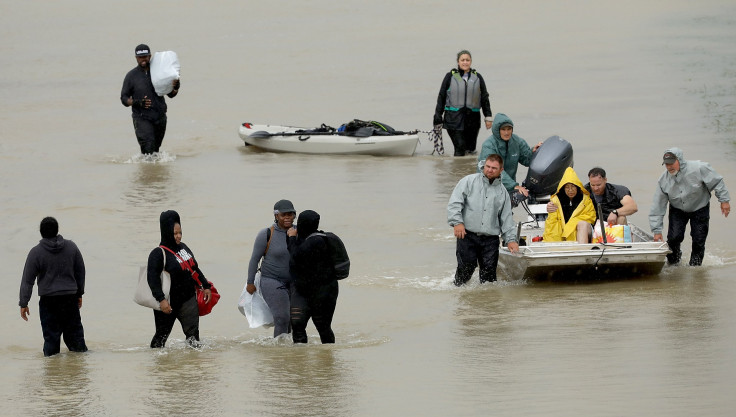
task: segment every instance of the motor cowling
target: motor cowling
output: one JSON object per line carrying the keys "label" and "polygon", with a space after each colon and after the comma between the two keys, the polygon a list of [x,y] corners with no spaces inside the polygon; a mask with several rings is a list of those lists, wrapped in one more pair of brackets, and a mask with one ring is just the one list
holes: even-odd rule
{"label": "motor cowling", "polygon": [[529,191],[530,195],[537,196],[543,196],[550,195],[556,192],[559,183],[566,169],[573,166],[573,152],[572,145],[566,140],[558,136],[552,136],[545,140],[532,157],[526,177],[523,184]]}

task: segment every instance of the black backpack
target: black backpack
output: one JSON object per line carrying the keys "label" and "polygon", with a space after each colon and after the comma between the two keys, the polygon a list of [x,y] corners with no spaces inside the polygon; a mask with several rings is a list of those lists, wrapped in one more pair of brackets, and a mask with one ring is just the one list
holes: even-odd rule
{"label": "black backpack", "polygon": [[309,237],[314,236],[320,236],[324,237],[330,251],[331,256],[336,279],[340,280],[348,277],[350,268],[350,260],[343,242],[335,233],[318,231],[310,235]]}

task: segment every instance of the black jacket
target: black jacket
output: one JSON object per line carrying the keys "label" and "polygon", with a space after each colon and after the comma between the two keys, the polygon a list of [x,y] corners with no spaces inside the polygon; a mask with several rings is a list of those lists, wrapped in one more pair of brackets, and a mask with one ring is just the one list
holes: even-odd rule
{"label": "black jacket", "polygon": [[297,236],[287,238],[287,245],[290,255],[290,272],[295,281],[297,289],[301,295],[308,297],[322,286],[336,281],[329,247],[324,237],[318,235],[312,236],[314,232],[321,232],[318,230],[320,215],[313,211],[307,210],[299,214],[298,221]]}
{"label": "black jacket", "polygon": [[[160,302],[165,296],[162,290],[160,276],[164,267],[164,252],[166,257],[166,270],[170,275],[171,279],[170,302],[172,306],[179,306],[196,294],[196,284],[186,266],[200,275],[198,277],[204,289],[212,287],[200,269],[190,248],[182,242],[177,245],[173,235],[174,225],[181,224],[177,211],[170,210],[161,213],[160,219],[161,239],[160,245],[169,248],[177,254],[179,259],[172,253],[159,247],[152,250],[149,255],[147,272],[149,285],[156,300]],[[180,259],[188,265],[180,264]]]}

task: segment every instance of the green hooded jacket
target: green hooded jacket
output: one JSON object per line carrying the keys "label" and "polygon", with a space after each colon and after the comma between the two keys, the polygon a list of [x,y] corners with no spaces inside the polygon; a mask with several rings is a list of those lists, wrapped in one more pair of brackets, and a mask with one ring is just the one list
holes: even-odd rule
{"label": "green hooded jacket", "polygon": [[513,122],[508,116],[502,113],[497,113],[494,119],[491,130],[493,134],[485,140],[480,151],[478,159],[478,172],[482,172],[482,168],[487,157],[492,154],[499,154],[503,159],[503,168],[501,179],[504,186],[509,192],[513,191],[514,187],[519,185],[516,181],[516,177],[518,164],[528,167],[530,164],[532,156],[532,150],[525,140],[513,133],[508,143],[501,138],[500,131],[501,126],[505,124],[510,124],[513,128]]}

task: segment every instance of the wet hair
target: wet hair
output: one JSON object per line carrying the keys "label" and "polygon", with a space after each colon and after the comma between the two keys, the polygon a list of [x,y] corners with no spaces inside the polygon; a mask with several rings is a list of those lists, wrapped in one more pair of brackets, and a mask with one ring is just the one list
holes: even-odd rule
{"label": "wet hair", "polygon": [[471,53],[467,50],[462,50],[457,53],[457,61],[459,61],[460,57],[465,54],[469,55],[471,58],[472,60],[472,56]]}
{"label": "wet hair", "polygon": [[604,169],[600,167],[593,167],[588,173],[588,177],[594,177],[598,176],[605,179],[606,177],[606,173]]}
{"label": "wet hair", "polygon": [[52,217],[45,217],[40,224],[40,233],[43,238],[52,238],[58,236],[58,223],[56,219]]}
{"label": "wet hair", "polygon": [[486,158],[486,162],[490,160],[490,161],[494,161],[499,162],[499,163],[502,169],[503,165],[503,159],[500,155],[496,154],[491,154]]}

